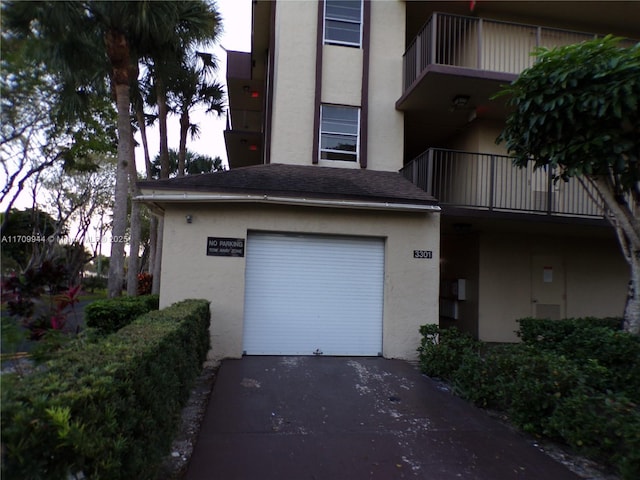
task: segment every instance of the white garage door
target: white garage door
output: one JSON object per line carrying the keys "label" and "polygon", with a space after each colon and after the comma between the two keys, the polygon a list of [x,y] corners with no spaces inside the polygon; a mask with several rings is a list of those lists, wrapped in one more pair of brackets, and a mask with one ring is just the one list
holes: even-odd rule
{"label": "white garage door", "polygon": [[310,355],[316,352],[326,355],[378,355],[382,350],[382,321],[384,266],[384,239],[349,237],[250,233],[247,240],[244,318],[244,350],[247,355]]}

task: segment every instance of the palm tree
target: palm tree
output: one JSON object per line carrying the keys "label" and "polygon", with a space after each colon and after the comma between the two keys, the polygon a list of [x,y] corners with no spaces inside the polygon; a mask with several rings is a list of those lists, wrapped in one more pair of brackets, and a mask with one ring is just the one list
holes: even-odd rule
{"label": "palm tree", "polygon": [[[167,118],[169,111],[167,100],[168,92],[173,79],[180,77],[185,60],[198,45],[206,45],[212,43],[218,36],[221,30],[221,18],[214,5],[204,1],[172,2],[175,9],[173,13],[176,20],[174,24],[177,28],[165,32],[164,43],[150,42],[141,46],[140,55],[146,59],[147,68],[152,78],[150,83],[154,86],[152,99],[157,104],[160,138],[160,178],[169,178],[169,154],[167,132]],[[163,219],[159,217],[157,229],[153,277],[152,293],[159,293],[162,250],[162,239]]]}
{"label": "palm tree", "polygon": [[39,40],[39,51],[38,60],[44,63],[49,70],[58,74],[65,84],[62,88],[80,88],[95,79],[109,75],[118,113],[117,125],[118,139],[118,157],[113,212],[113,224],[109,281],[109,296],[120,295],[124,266],[124,242],[126,227],[127,172],[132,150],[129,116],[130,48],[130,22],[135,9],[135,2],[66,2],[62,3],[42,2],[12,2],[5,5],[5,19],[10,28]]}
{"label": "palm tree", "polygon": [[[199,126],[190,122],[190,110],[199,104],[204,105],[206,113],[216,113],[219,117],[224,111],[224,105],[223,100],[224,94],[222,86],[216,82],[210,83],[208,76],[218,67],[214,55],[197,52],[191,59],[191,64],[185,65],[180,76],[172,85],[171,95],[173,102],[172,110],[180,116],[180,140],[178,154],[177,176],[184,176],[187,150],[187,137],[190,132],[193,139],[199,135]],[[199,61],[203,62],[201,68],[194,63]]]}
{"label": "palm tree", "polygon": [[[124,242],[127,224],[127,202],[130,164],[134,162],[130,115],[130,85],[136,80],[138,56],[152,57],[159,61],[156,65],[158,73],[173,59],[180,58],[177,54],[195,43],[214,38],[219,30],[219,17],[211,5],[204,1],[176,2],[158,2],[142,1],[8,2],[3,5],[3,25],[16,32],[38,40],[37,60],[62,79],[63,87],[82,88],[106,77],[110,79],[117,111],[118,155],[113,212],[113,224],[108,292],[111,297],[120,295],[124,273]],[[159,110],[165,117],[160,127],[165,149],[160,151],[166,155],[166,101],[160,101]],[[166,96],[163,76],[158,74],[156,84],[159,97]]]}

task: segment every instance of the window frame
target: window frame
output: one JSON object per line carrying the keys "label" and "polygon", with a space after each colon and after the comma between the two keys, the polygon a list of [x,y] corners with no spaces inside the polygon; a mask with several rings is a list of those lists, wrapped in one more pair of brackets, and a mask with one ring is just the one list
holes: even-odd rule
{"label": "window frame", "polygon": [[[327,15],[327,6],[330,0],[324,0],[323,23],[323,44],[345,46],[358,48],[362,48],[363,38],[363,28],[364,0],[354,0],[359,2],[360,6],[360,18],[357,20],[352,20],[336,18],[333,18]],[[356,24],[359,25],[359,37],[358,42],[351,42],[331,39],[327,38],[327,21],[338,22],[352,25]]]}
{"label": "window frame", "polygon": [[[318,157],[319,161],[339,162],[358,163],[360,159],[360,147],[361,125],[361,108],[358,106],[324,103],[320,105],[320,117],[318,153]],[[323,126],[324,112],[326,107],[331,107],[351,109],[357,113],[356,133],[333,131],[324,131]],[[355,138],[356,151],[323,148],[322,143],[324,135],[337,135],[351,137]],[[323,158],[323,153],[354,156],[352,160],[339,159],[333,158]]]}

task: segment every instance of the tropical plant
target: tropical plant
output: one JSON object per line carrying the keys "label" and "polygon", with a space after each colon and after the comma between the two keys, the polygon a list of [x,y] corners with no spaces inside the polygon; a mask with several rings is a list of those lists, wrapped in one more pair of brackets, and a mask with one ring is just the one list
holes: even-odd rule
{"label": "tropical plant", "polygon": [[606,217],[614,228],[623,254],[630,267],[631,277],[624,317],[626,331],[640,335],[640,43],[628,48],[621,48],[619,39],[608,36],[577,44],[547,49],[541,48],[536,51],[537,60],[533,66],[522,73],[516,81],[504,88],[500,95],[506,95],[513,110],[498,141],[504,141],[517,166],[524,167],[533,161],[535,168],[550,168],[554,173],[555,181],[577,181],[588,187],[606,208]]}
{"label": "tropical plant", "polygon": [[[187,150],[185,157],[185,173],[189,175],[205,173],[211,173],[223,170],[224,168],[221,157],[210,158],[212,157]],[[169,178],[178,176],[179,152],[173,149],[169,149]],[[160,171],[160,157],[158,154],[152,162],[152,177],[158,180]]]}

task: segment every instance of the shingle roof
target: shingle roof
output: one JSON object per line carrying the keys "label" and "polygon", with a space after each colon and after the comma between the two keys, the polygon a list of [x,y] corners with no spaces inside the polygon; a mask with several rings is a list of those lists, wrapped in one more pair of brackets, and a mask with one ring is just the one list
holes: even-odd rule
{"label": "shingle roof", "polygon": [[436,205],[437,201],[398,173],[394,172],[312,166],[276,164],[262,165],[238,168],[222,172],[187,176],[163,180],[138,182],[138,186],[143,189],[221,193],[280,196],[284,197],[381,202],[428,205]]}

